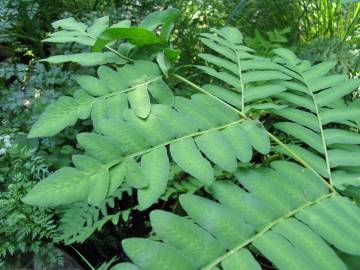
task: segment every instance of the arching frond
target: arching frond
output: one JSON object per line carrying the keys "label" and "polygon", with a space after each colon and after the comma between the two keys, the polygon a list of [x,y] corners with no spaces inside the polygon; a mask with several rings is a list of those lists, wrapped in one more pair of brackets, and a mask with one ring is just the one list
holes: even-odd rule
{"label": "arching frond", "polygon": [[124,250],[134,263],[134,269],[187,269],[215,269],[220,266],[224,269],[262,269],[255,257],[260,255],[264,256],[280,269],[348,269],[338,256],[333,247],[351,255],[360,255],[358,243],[360,237],[357,228],[360,224],[360,209],[349,200],[334,193],[329,193],[326,185],[306,169],[294,163],[286,161],[274,161],[271,168],[247,169],[238,169],[235,175],[239,185],[226,181],[218,181],[213,184],[210,190],[214,200],[207,199],[194,195],[181,195],[180,201],[189,218],[181,217],[168,212],[156,210],[151,213],[151,223],[159,241],[136,238],[127,239],[123,241]]}
{"label": "arching frond", "polygon": [[[252,158],[253,148],[264,155],[270,151],[270,142],[265,130],[254,121],[241,119],[238,114],[212,98],[202,94],[195,94],[189,99],[176,96],[173,108],[163,104],[152,105],[149,116],[145,119],[137,116],[135,109],[115,110],[96,119],[95,132],[78,134],[77,139],[80,146],[85,149],[85,155],[77,155],[73,157],[74,167],[62,168],[39,183],[23,198],[24,202],[41,206],[57,206],[87,200],[90,204],[98,206],[120,186],[125,185],[137,189],[138,200],[140,209],[146,209],[156,202],[166,189],[169,176],[169,164],[171,160],[178,164],[183,170],[199,180],[206,185],[210,185],[214,180],[213,163],[226,172],[235,172],[237,168],[237,160],[248,163]],[[114,107],[121,105],[121,104],[113,103]]]}

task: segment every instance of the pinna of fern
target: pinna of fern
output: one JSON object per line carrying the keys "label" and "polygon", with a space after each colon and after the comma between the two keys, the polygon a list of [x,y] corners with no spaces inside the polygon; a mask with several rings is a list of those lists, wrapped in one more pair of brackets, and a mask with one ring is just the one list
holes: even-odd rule
{"label": "pinna of fern", "polygon": [[[359,88],[360,84],[360,79],[347,79],[347,75],[339,74],[328,74],[335,64],[334,62],[322,62],[312,67],[308,61],[298,59],[291,51],[284,49],[276,49],[275,53],[279,55],[277,61],[286,68],[287,75],[292,76],[292,80],[277,82],[287,87],[287,91],[275,95],[290,106],[273,112],[288,121],[275,123],[274,127],[283,132],[299,140],[303,145],[307,145],[310,149],[306,149],[300,145],[287,145],[290,148],[315,168],[319,174],[329,179],[329,182],[341,191],[347,186],[359,186],[360,147],[358,145],[360,141],[359,126],[360,106],[356,100],[348,102],[344,98]],[[279,152],[287,153],[278,148]]]}
{"label": "pinna of fern", "polygon": [[286,86],[276,83],[276,80],[288,80],[292,78],[281,71],[282,67],[269,59],[255,55],[253,50],[243,44],[243,37],[241,33],[238,29],[230,27],[225,27],[221,29],[213,29],[213,33],[206,33],[202,34],[200,39],[205,46],[210,49],[210,53],[205,53],[198,55],[212,66],[196,65],[199,69],[210,75],[214,82],[202,86],[203,89],[241,110],[242,113],[246,113],[252,109],[260,109],[277,108],[276,104],[257,102],[286,90]]}
{"label": "pinna of fern", "polygon": [[[204,44],[218,55],[200,54],[203,59],[215,67],[203,66],[197,66],[222,84],[214,83],[202,86],[202,91],[209,95],[213,95],[236,108],[241,109],[239,113],[246,116],[249,109],[271,109],[271,113],[285,118],[291,122],[275,123],[276,128],[294,137],[304,144],[310,146],[316,153],[307,150],[297,145],[279,145],[276,149],[277,151],[302,160],[322,176],[328,178],[331,184],[335,181],[334,185],[343,191],[346,185],[359,186],[357,167],[360,159],[356,154],[360,149],[357,145],[360,141],[358,118],[360,114],[358,102],[354,101],[349,104],[345,101],[344,97],[354,92],[360,85],[360,79],[347,79],[347,75],[339,74],[326,75],[335,66],[334,62],[324,62],[311,67],[309,60],[301,61],[289,50],[281,48],[273,50],[279,57],[273,61],[252,55],[251,49],[242,45],[242,34],[236,29],[223,28],[212,33],[203,34],[201,39]],[[276,99],[277,103],[257,103],[257,100],[268,98]],[[331,168],[337,167],[337,171],[331,172]],[[341,128],[331,128],[335,124]],[[325,129],[325,125],[330,128]],[[220,71],[213,68],[217,67]],[[353,129],[352,133],[349,129]]]}
{"label": "pinna of fern", "polygon": [[151,213],[151,223],[159,241],[137,238],[123,239],[123,248],[134,264],[121,263],[113,268],[117,270],[130,269],[218,269],[262,269],[256,258],[260,254],[266,257],[279,269],[347,269],[346,265],[338,256],[334,249],[354,255],[360,255],[358,243],[360,236],[357,229],[360,222],[360,209],[348,199],[328,190],[327,186],[309,170],[289,161],[276,161],[271,164],[272,168],[238,169],[235,175],[237,184],[226,180],[216,181],[209,190],[214,199],[208,199],[195,195],[181,195],[180,202],[189,217],[181,217],[165,211],[156,210]]}

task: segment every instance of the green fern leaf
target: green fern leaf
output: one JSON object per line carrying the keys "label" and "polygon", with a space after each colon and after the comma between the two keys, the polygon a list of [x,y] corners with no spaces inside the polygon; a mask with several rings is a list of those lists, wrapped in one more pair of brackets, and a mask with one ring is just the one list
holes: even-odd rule
{"label": "green fern leaf", "polygon": [[94,158],[90,157],[86,155],[73,155],[72,157],[72,161],[74,165],[77,169],[81,171],[88,172],[94,169],[100,169],[101,167],[101,163],[97,160]]}
{"label": "green fern leaf", "polygon": [[[187,260],[185,256],[177,250],[169,245],[150,240],[138,238],[131,238],[123,241],[123,247],[126,252],[131,259],[142,269],[156,270],[161,269],[174,269],[175,266],[179,270],[195,270],[191,263]],[[145,257],[141,255],[146,251],[149,252],[149,256]]]}
{"label": "green fern leaf", "polygon": [[85,90],[89,95],[96,97],[105,95],[109,93],[109,91],[102,81],[92,76],[84,75],[80,75],[76,77],[77,84],[78,83],[79,84],[81,88]]}
{"label": "green fern leaf", "polygon": [[314,131],[318,132],[319,130],[318,122],[316,116],[311,113],[301,110],[293,108],[283,108],[285,109],[271,111],[273,113],[287,119],[299,124],[313,130]]}
{"label": "green fern leaf", "polygon": [[295,123],[289,122],[279,122],[274,125],[276,128],[298,139],[311,147],[317,151],[324,154],[324,150],[322,146],[321,137],[316,133],[302,126]]}
{"label": "green fern leaf", "polygon": [[68,62],[73,62],[85,67],[90,66],[102,65],[109,64],[115,64],[122,65],[126,64],[126,61],[114,53],[112,52],[100,52],[96,53],[80,53],[68,55],[58,55],[47,57],[49,58],[42,59],[39,61],[46,62],[56,64]]}
{"label": "green fern leaf", "polygon": [[146,209],[155,203],[165,191],[169,177],[169,162],[165,147],[161,147],[150,152],[144,155],[141,160],[141,167],[149,182],[148,186],[146,188],[138,190],[139,210]]}
{"label": "green fern leaf", "polygon": [[143,85],[136,88],[128,94],[128,97],[130,104],[134,111],[136,115],[142,118],[146,118],[149,114],[151,105],[150,104],[150,99],[149,95],[147,91],[147,87]]}
{"label": "green fern leaf", "polygon": [[110,175],[108,170],[104,169],[103,169],[92,175],[90,179],[90,188],[89,192],[88,199],[89,204],[96,206],[100,206],[104,200],[105,200],[108,193],[110,181]]}
{"label": "green fern leaf", "polygon": [[241,126],[245,132],[248,139],[251,145],[259,152],[263,154],[267,154],[270,150],[270,141],[264,129],[259,126],[256,122],[257,121],[249,120],[248,121],[244,121]]}
{"label": "green fern leaf", "polygon": [[81,133],[77,135],[77,139],[79,143],[85,150],[88,155],[104,163],[106,163],[119,158],[124,154],[112,141],[105,137],[97,134],[91,133]]}
{"label": "green fern leaf", "polygon": [[[329,174],[327,168],[326,162],[324,159],[313,152],[305,149],[304,148],[297,145],[289,144],[288,143],[287,147],[298,156],[301,158],[306,162],[311,165],[312,168],[321,175],[325,177],[329,177]],[[275,146],[274,150],[280,153],[282,153],[292,158],[294,158],[293,154],[285,149],[281,147]]]}
{"label": "green fern leaf", "polygon": [[253,153],[250,141],[249,140],[247,133],[243,129],[238,126],[232,126],[221,131],[221,133],[225,138],[226,140],[230,145],[236,157],[242,162],[246,163],[250,161],[252,157]]}
{"label": "green fern leaf", "polygon": [[[151,223],[155,232],[168,243],[180,249],[187,257],[191,258],[192,263],[198,268],[205,264],[214,257],[221,255],[225,251],[218,242],[212,235],[189,220],[181,218],[177,215],[158,210],[151,212]],[[178,232],[186,229],[186,233],[180,235]],[[168,226],[168,224],[172,224],[172,226]]]}
{"label": "green fern leaf", "polygon": [[[109,187],[108,194],[113,195],[115,191],[119,188],[125,179],[125,176],[127,172],[125,167],[124,164],[119,164],[111,169],[110,172],[110,182]],[[146,181],[144,186],[143,184],[142,187],[146,186]]]}
{"label": "green fern leaf", "polygon": [[[283,161],[276,161],[273,165],[274,169],[263,168],[255,169],[238,169],[237,178],[242,186],[226,181],[217,181],[211,188],[211,193],[218,202],[188,194],[180,197],[181,204],[190,218],[179,217],[173,214],[157,210],[151,213],[151,221],[157,236],[164,242],[156,244],[174,249],[183,256],[179,269],[184,263],[188,264],[189,269],[212,269],[220,264],[225,269],[236,269],[242,265],[248,269],[262,269],[254,257],[260,254],[268,259],[280,270],[286,269],[348,269],[338,256],[333,247],[352,255],[360,255],[360,249],[356,243],[360,238],[357,228],[360,224],[359,214],[360,209],[347,199],[334,193],[329,193],[327,185],[308,170],[294,163]],[[125,251],[136,265],[145,269],[151,269],[155,265],[151,256],[154,251],[142,248],[147,242],[156,247],[153,241],[147,240],[124,240],[125,246],[130,242],[135,246]],[[158,254],[157,261],[168,260],[167,255]],[[170,269],[167,265],[156,265],[157,269]],[[177,265],[173,265],[171,269],[177,269]],[[205,246],[210,249],[207,253]]]}
{"label": "green fern leaf", "polygon": [[29,133],[28,138],[31,138],[47,136],[53,136],[64,128],[75,124],[77,120],[78,116],[77,117],[78,105],[76,100],[70,97],[60,97],[56,102],[48,106],[45,111],[40,117],[38,121],[34,124]]}
{"label": "green fern leaf", "polygon": [[148,186],[149,184],[149,180],[148,178],[137,162],[134,161],[134,159],[129,159],[124,162],[126,170],[126,175],[125,180],[126,178],[126,182],[130,187],[139,188],[144,188]]}
{"label": "green fern leaf", "polygon": [[[214,170],[211,161],[227,172],[234,172],[237,166],[237,159],[249,162],[254,148],[263,153],[268,153],[270,149],[270,141],[262,126],[258,126],[255,121],[245,121],[241,119],[237,113],[226,107],[220,102],[202,94],[196,94],[189,99],[176,97],[174,107],[170,107],[163,104],[152,105],[149,116],[145,119],[140,118],[134,113],[134,109],[124,109],[121,115],[109,115],[109,110],[105,110],[103,103],[92,109],[92,117],[96,118],[95,132],[78,134],[77,138],[80,146],[85,149],[87,160],[83,161],[87,165],[82,165],[78,158],[74,158],[75,165],[81,167],[94,165],[92,169],[87,167],[82,176],[83,182],[89,182],[93,175],[98,176],[98,172],[104,170],[110,174],[110,178],[104,175],[104,180],[95,182],[105,184],[99,188],[100,194],[96,194],[96,198],[103,198],[103,194],[111,195],[117,188],[128,186],[138,189],[139,208],[144,209],[150,206],[158,200],[165,191],[168,179],[165,169],[159,173],[159,169],[168,167],[167,163],[171,160],[178,164],[181,169],[195,177],[206,185],[210,185],[214,180]],[[149,161],[145,163],[145,169],[137,163],[138,159],[148,156],[155,155],[160,148],[165,150],[161,152],[166,156],[154,163]],[[90,199],[94,204],[99,205],[100,199],[94,201]],[[114,114],[121,111],[113,109]],[[163,146],[169,149],[169,155]],[[239,141],[237,136],[241,136],[242,140]],[[64,200],[59,204],[67,204]],[[78,201],[84,199],[79,196]],[[156,175],[151,177],[153,171]],[[31,202],[36,205],[36,200]]]}
{"label": "green fern leaf", "polygon": [[203,158],[200,152],[194,142],[192,138],[188,138],[179,141],[175,143],[170,145],[170,151],[173,159],[182,169],[195,177],[206,184],[211,184],[214,179],[213,169],[210,164],[207,160]]}
{"label": "green fern leaf", "polygon": [[109,24],[109,18],[108,16],[104,16],[104,17],[99,18],[95,20],[94,21],[92,25],[91,25],[87,28],[87,32],[92,36],[97,37],[107,28],[108,28]]}
{"label": "green fern leaf", "polygon": [[253,256],[249,251],[245,249],[242,249],[225,259],[221,264],[224,270],[249,269],[247,270],[261,270],[261,266],[258,264]]}
{"label": "green fern leaf", "polygon": [[[66,167],[62,168],[50,176],[37,184],[22,200],[24,203],[31,204],[35,204],[39,206],[55,207],[64,204],[72,203],[76,202],[80,200],[84,200],[88,197],[89,191],[90,186],[88,181],[84,181],[83,177],[83,173],[75,168]],[[73,189],[75,185],[77,188]]]}
{"label": "green fern leaf", "polygon": [[221,133],[216,131],[212,131],[214,132],[209,132],[203,135],[196,137],[195,140],[196,143],[199,148],[207,157],[221,168],[229,172],[233,172],[237,169],[237,164],[235,155],[232,150],[230,145],[227,141],[223,139]]}
{"label": "green fern leaf", "polygon": [[326,110],[320,113],[320,115],[323,124],[327,124],[333,122],[340,122],[346,120],[355,120],[359,119],[360,113],[360,108],[354,107],[347,107],[349,108],[344,108],[332,109]]}
{"label": "green fern leaf", "polygon": [[129,263],[120,263],[115,265],[110,269],[113,270],[139,270],[139,269],[136,265]]}

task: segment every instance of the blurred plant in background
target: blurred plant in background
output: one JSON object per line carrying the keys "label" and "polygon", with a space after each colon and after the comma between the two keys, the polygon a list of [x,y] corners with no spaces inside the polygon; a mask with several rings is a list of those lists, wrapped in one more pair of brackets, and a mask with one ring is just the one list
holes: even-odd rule
{"label": "blurred plant in background", "polygon": [[289,42],[286,36],[292,30],[288,27],[281,30],[274,29],[273,31],[269,31],[265,32],[265,35],[256,30],[253,37],[247,37],[244,42],[250,47],[254,49],[259,55],[270,57],[270,56],[274,56],[273,50],[277,48],[285,47],[289,47]]}
{"label": "blurred plant in background", "polygon": [[335,72],[344,72],[349,74],[353,77],[359,77],[360,73],[359,66],[360,68],[360,48],[350,44],[345,43],[341,40],[336,38],[321,38],[315,40],[311,43],[306,45],[301,48],[303,58],[310,60],[313,64],[318,63],[326,59],[337,62],[337,64],[334,69]]}

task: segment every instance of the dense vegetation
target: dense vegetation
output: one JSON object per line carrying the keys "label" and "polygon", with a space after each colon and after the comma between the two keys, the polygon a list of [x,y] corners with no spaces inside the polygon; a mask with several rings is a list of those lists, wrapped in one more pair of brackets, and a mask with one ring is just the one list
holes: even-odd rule
{"label": "dense vegetation", "polygon": [[[11,270],[26,266],[33,269],[66,268],[114,269],[358,269],[360,265],[359,231],[360,213],[358,206],[360,199],[359,68],[359,18],[360,4],[355,1],[133,1],[52,1],[51,7],[47,1],[6,0],[0,3],[1,88],[0,167],[0,225],[0,267]],[[70,266],[69,255],[78,261],[78,266]]]}

